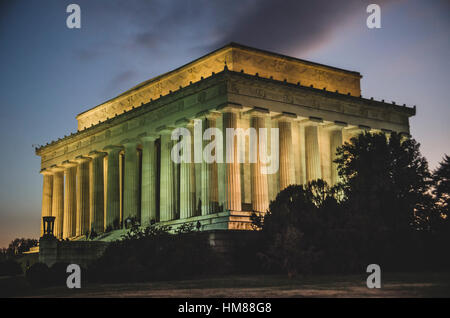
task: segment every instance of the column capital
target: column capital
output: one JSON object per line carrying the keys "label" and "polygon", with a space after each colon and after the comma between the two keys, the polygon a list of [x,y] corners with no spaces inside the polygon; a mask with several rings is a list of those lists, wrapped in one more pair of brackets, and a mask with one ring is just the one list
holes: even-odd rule
{"label": "column capital", "polygon": [[322,118],[318,117],[310,116],[309,118],[301,120],[300,123],[304,125],[305,127],[312,126],[316,126],[323,125],[324,122]]}
{"label": "column capital", "polygon": [[270,116],[270,112],[269,109],[265,108],[257,107],[253,107],[253,108],[245,112],[244,111],[244,116],[253,117],[266,117]]}
{"label": "column capital", "polygon": [[276,120],[280,122],[289,122],[295,120],[297,117],[297,115],[293,113],[286,112],[282,112],[281,114],[276,115],[271,118],[274,120]]}
{"label": "column capital", "polygon": [[180,119],[179,119],[175,122],[175,126],[178,127],[183,127],[188,125],[194,120],[191,120],[185,117],[184,117]]}
{"label": "column capital", "polygon": [[152,134],[145,132],[141,134],[137,137],[143,142],[154,141],[159,137],[155,134]]}
{"label": "column capital", "polygon": [[40,170],[40,174],[45,175],[53,175],[53,172],[48,168],[44,168]]}
{"label": "column capital", "polygon": [[73,161],[66,160],[60,165],[66,169],[70,168],[75,167],[77,166],[77,162]]}
{"label": "column capital", "polygon": [[139,145],[140,140],[137,138],[127,138],[123,140],[119,143],[121,144],[125,147],[137,146],[138,143]]}
{"label": "column capital", "polygon": [[368,132],[370,132],[372,128],[370,126],[362,125],[358,125],[358,128],[363,131]]}
{"label": "column capital", "polygon": [[158,126],[160,127],[156,128],[156,132],[162,135],[171,134],[173,129],[175,128],[170,126],[164,125],[162,126]]}
{"label": "column capital", "polygon": [[65,170],[66,169],[62,166],[58,165],[52,165],[50,168],[50,169],[53,173],[64,172]]}
{"label": "column capital", "polygon": [[123,147],[122,146],[114,145],[108,145],[103,148],[103,151],[106,151],[108,154],[114,151],[118,151],[123,150]]}
{"label": "column capital", "polygon": [[94,159],[94,158],[103,157],[108,153],[104,152],[97,151],[96,150],[94,151],[89,152],[88,156]]}
{"label": "column capital", "polygon": [[335,122],[330,122],[326,124],[325,123],[325,128],[329,129],[330,130],[341,130],[348,126],[349,125],[345,122],[339,121],[333,121]]}
{"label": "column capital", "polygon": [[82,163],[90,161],[91,159],[92,158],[88,157],[85,156],[80,155],[76,157],[75,158],[74,160],[78,163]]}
{"label": "column capital", "polygon": [[195,118],[198,119],[206,119],[213,120],[220,117],[221,115],[221,113],[213,110],[204,110],[206,111],[202,111],[196,114]]}
{"label": "column capital", "polygon": [[227,113],[231,112],[234,113],[238,113],[242,111],[243,109],[243,105],[238,103],[228,102],[226,102],[216,107],[216,110],[221,112],[222,113]]}

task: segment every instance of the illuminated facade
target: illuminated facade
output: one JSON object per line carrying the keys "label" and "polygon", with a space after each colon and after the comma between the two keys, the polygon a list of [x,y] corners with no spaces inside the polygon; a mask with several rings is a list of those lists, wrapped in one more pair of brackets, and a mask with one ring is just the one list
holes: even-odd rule
{"label": "illuminated facade", "polygon": [[[121,228],[127,219],[134,219],[145,225],[155,222],[175,227],[186,222],[197,224],[204,230],[249,229],[251,211],[264,212],[280,190],[291,184],[303,184],[307,181],[322,178],[332,185],[338,180],[334,163],[335,149],[354,134],[362,130],[409,133],[409,118],[415,114],[415,108],[390,104],[360,97],[360,73],[335,68],[235,44],[229,44],[186,65],[145,82],[104,103],[78,115],[78,132],[36,149],[36,154],[41,157],[41,171],[43,183],[42,216],[55,216],[55,235],[59,238],[80,239],[92,229],[99,233]],[[259,169],[260,162],[206,163],[174,163],[169,155],[175,142],[170,138],[174,127],[185,127],[192,130],[193,119],[200,119],[204,128],[279,128],[279,169],[273,174],[262,174]],[[194,135],[193,143],[206,143]],[[244,152],[247,159],[250,150],[246,143]]]}

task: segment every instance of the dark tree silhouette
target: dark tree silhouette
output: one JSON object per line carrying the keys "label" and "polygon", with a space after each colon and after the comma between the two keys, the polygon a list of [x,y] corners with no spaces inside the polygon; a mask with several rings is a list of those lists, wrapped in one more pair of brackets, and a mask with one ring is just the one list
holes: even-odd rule
{"label": "dark tree silhouette", "polygon": [[27,251],[32,247],[37,246],[38,242],[36,239],[17,238],[10,242],[12,243],[10,243],[5,253],[9,256],[19,255]]}
{"label": "dark tree silhouette", "polygon": [[447,155],[445,155],[442,161],[437,169],[433,173],[434,188],[433,193],[437,200],[440,211],[445,218],[449,218],[450,202],[450,157]]}
{"label": "dark tree silhouette", "polygon": [[427,209],[432,201],[429,192],[431,181],[431,177],[426,159],[420,154],[419,145],[414,139],[401,136],[394,132],[388,137],[383,134],[373,134],[365,133],[351,139],[351,143],[346,143],[337,150],[337,161],[339,174],[344,182],[347,197],[354,212],[361,215],[355,215],[359,219],[370,221],[370,227],[398,232],[409,230],[411,226],[416,228],[424,227],[423,223],[427,218],[421,215],[428,213]]}

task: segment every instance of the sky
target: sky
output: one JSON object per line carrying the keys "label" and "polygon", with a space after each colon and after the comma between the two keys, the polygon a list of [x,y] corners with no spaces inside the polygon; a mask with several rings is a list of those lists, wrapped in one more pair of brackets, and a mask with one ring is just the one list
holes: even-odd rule
{"label": "sky", "polygon": [[[34,146],[43,144],[77,131],[76,115],[113,97],[141,82],[182,65],[232,41],[246,45],[341,68],[357,71],[362,74],[362,96],[410,105],[417,105],[417,115],[410,120],[412,137],[421,143],[422,154],[427,158],[431,169],[435,168],[445,153],[450,154],[450,90],[448,77],[450,73],[450,2],[442,0],[350,0],[330,1],[282,0],[164,0],[160,1],[116,0],[0,0],[0,139],[2,146],[0,161],[0,247],[5,247],[16,237],[39,238],[43,178],[39,173],[41,159],[34,154]],[[371,2],[381,6],[381,29],[370,29],[366,27],[367,7]],[[73,2],[81,7],[81,29],[68,29],[66,7]]]}

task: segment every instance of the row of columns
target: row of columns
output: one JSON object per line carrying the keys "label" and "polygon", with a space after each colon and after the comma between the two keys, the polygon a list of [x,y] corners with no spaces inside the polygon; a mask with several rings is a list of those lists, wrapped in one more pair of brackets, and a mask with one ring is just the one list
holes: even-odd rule
{"label": "row of columns", "polygon": [[[238,159],[237,142],[232,143],[234,149],[224,149],[224,156],[233,154],[233,162],[224,157],[224,163],[208,163],[203,160],[201,164],[200,189],[196,188],[196,169],[194,163],[175,164],[171,158],[171,151],[175,142],[171,138],[172,129],[164,128],[159,130],[160,150],[159,156],[156,147],[157,137],[144,135],[137,139],[126,139],[119,145],[106,146],[102,151],[93,151],[86,156],[80,156],[61,164],[42,171],[43,183],[42,216],[55,216],[55,235],[59,238],[69,238],[83,235],[88,231],[102,232],[108,227],[117,227],[120,223],[120,219],[137,218],[144,225],[157,220],[159,210],[159,221],[168,221],[179,217],[183,219],[195,216],[200,205],[202,215],[219,212],[219,205],[225,210],[242,211],[241,166]],[[279,130],[279,188],[281,190],[296,182],[291,168],[294,148],[292,132],[292,117],[285,115],[275,117]],[[305,126],[305,160],[307,181],[322,178],[319,134],[319,123],[309,121]],[[269,206],[268,175],[261,173],[261,161],[259,148],[256,148],[257,161],[251,164],[251,202],[253,211],[266,212]],[[222,130],[224,134],[223,142],[226,146],[226,128],[238,128],[239,109],[229,108],[222,111]],[[250,126],[255,128],[259,140],[259,128],[266,128],[267,112],[256,112],[250,113]],[[335,158],[335,149],[342,144],[342,127],[330,132],[331,163]],[[216,126],[217,113],[212,113],[201,116],[203,131]],[[332,162],[331,174],[332,184],[338,181],[336,166]],[[122,190],[120,170],[121,162],[119,155],[124,152],[123,183]],[[194,136],[192,123],[187,125],[195,139],[203,136]],[[192,140],[191,151],[194,159],[195,146]],[[123,193],[123,209],[121,217],[121,193]],[[224,194],[219,193],[222,181]],[[203,147],[211,141],[202,141]],[[138,153],[139,144],[141,148],[141,157]],[[160,166],[159,171],[157,166],[158,158]],[[223,169],[223,175],[218,171]]]}

